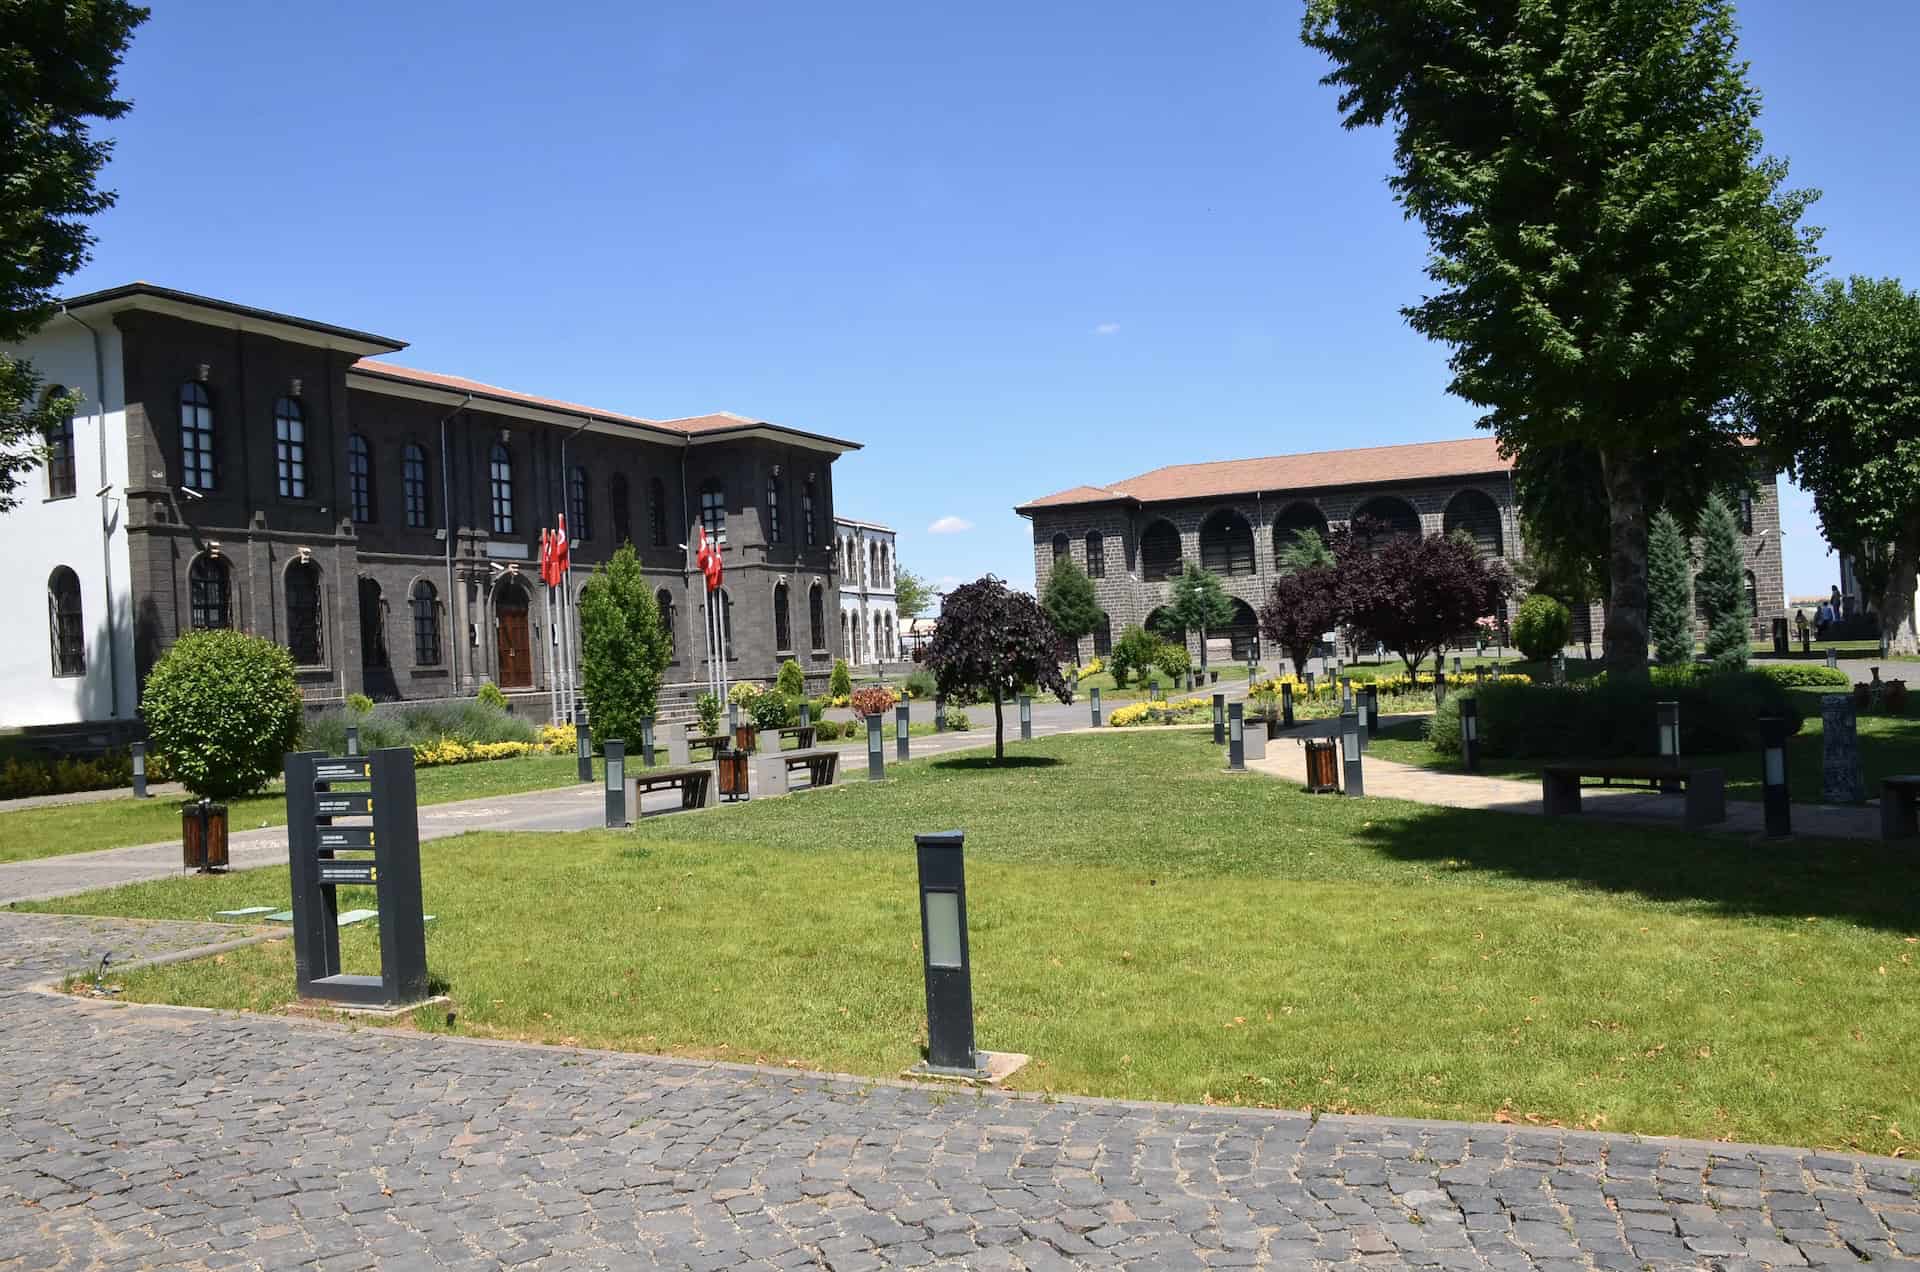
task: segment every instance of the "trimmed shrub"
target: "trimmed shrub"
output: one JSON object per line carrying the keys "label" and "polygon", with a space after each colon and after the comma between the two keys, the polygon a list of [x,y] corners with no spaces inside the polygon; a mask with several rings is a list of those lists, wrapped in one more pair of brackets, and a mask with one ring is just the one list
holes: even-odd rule
{"label": "trimmed shrub", "polygon": [[711,736],[718,733],[722,711],[719,699],[713,692],[704,692],[697,698],[695,706],[696,713],[703,735]]}
{"label": "trimmed shrub", "polygon": [[179,638],[150,672],[140,703],[153,748],[167,756],[174,776],[195,796],[223,800],[257,791],[283,770],[284,755],[296,747],[304,709],[296,687],[293,660],[287,650],[271,641],[230,630],[193,631]]}
{"label": "trimmed shrub", "polygon": [[477,694],[477,701],[484,705],[504,711],[508,708],[508,700],[499,687],[493,682],[489,681],[482,684]]}
{"label": "trimmed shrub", "polygon": [[1107,663],[1117,687],[1125,688],[1130,678],[1136,675],[1143,676],[1153,667],[1161,641],[1139,625],[1131,625],[1124,630],[1118,642],[1111,648]]}
{"label": "trimmed shrub", "polygon": [[1153,665],[1163,674],[1171,678],[1183,677],[1192,667],[1192,659],[1184,644],[1169,641],[1161,642],[1153,657]]}
{"label": "trimmed shrub", "polygon": [[965,731],[971,727],[970,719],[965,711],[950,706],[945,708],[942,713],[945,729],[952,731]]}
{"label": "trimmed shrub", "polygon": [[1849,676],[1838,668],[1829,668],[1822,665],[1764,663],[1752,665],[1751,670],[1785,687],[1845,689],[1849,684]]}
{"label": "trimmed shrub", "polygon": [[844,659],[836,659],[831,672],[829,684],[829,698],[848,698],[852,691],[851,677],[848,665]]}
{"label": "trimmed shrub", "polygon": [[1545,661],[1561,651],[1572,638],[1572,617],[1567,607],[1555,598],[1541,593],[1533,593],[1519,605],[1512,629],[1514,643],[1529,661]]}
{"label": "trimmed shrub", "polygon": [[1695,755],[1756,750],[1759,745],[1758,719],[1764,715],[1783,715],[1791,733],[1797,733],[1805,717],[1793,694],[1763,674],[1721,673],[1610,686],[1602,678],[1564,686],[1491,682],[1450,694],[1429,723],[1428,740],[1441,754],[1460,754],[1458,700],[1471,695],[1478,701],[1482,753],[1492,757],[1525,758],[1644,756],[1655,753],[1656,702],[1669,699],[1679,702],[1683,753]]}
{"label": "trimmed shrub", "polygon": [[[383,707],[363,716],[347,711],[329,710],[308,718],[300,744],[306,749],[338,754],[344,750],[346,725],[358,726],[364,750],[410,745],[417,750],[439,742],[451,742],[471,747],[508,743],[536,744],[542,741],[542,731],[526,720],[476,700]],[[571,736],[564,750],[572,752]]]}
{"label": "trimmed shrub", "polygon": [[833,741],[839,738],[843,732],[842,725],[837,721],[816,717],[814,721],[814,727],[816,731],[816,741],[821,742]]}
{"label": "trimmed shrub", "polygon": [[805,690],[804,670],[796,660],[790,658],[784,661],[779,670],[775,686],[781,694],[789,699],[798,699],[804,696]]}
{"label": "trimmed shrub", "polygon": [[758,694],[746,704],[745,711],[758,729],[765,730],[784,728],[792,723],[797,711],[791,700],[776,691]]}
{"label": "trimmed shrub", "polygon": [[372,699],[365,694],[355,693],[347,696],[345,703],[348,710],[359,715],[364,715],[371,712],[375,705]]}

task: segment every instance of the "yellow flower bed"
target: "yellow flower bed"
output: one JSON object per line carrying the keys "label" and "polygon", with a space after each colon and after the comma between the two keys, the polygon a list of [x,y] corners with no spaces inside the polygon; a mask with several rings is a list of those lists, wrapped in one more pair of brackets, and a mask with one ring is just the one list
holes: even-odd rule
{"label": "yellow flower bed", "polygon": [[547,754],[574,754],[577,743],[574,726],[543,726],[537,742],[509,741],[478,743],[467,743],[444,737],[433,742],[414,747],[416,767],[428,767]]}
{"label": "yellow flower bed", "polygon": [[1111,727],[1128,727],[1144,723],[1162,724],[1180,722],[1175,718],[1184,712],[1205,710],[1210,707],[1210,700],[1202,697],[1189,697],[1184,699],[1143,701],[1118,708],[1109,714],[1108,722]]}
{"label": "yellow flower bed", "polygon": [[1080,668],[1077,677],[1081,682],[1106,670],[1104,661],[1101,657],[1096,656]]}

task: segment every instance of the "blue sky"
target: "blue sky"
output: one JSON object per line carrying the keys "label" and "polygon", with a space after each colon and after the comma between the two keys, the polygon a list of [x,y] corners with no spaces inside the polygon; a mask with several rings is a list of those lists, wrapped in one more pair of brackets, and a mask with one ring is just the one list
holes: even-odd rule
{"label": "blue sky", "polygon": [[[992,571],[1031,586],[1029,527],[1010,507],[1039,493],[1170,463],[1465,435],[1474,413],[1444,393],[1444,351],[1409,332],[1397,308],[1422,294],[1423,241],[1388,198],[1389,136],[1341,131],[1319,60],[1297,42],[1298,4],[841,4],[159,3],[133,46],[122,84],[134,102],[106,180],[121,193],[75,291],[141,278],[407,338],[406,363],[651,416],[728,409],[864,441],[837,469],[839,510],[899,527],[901,563],[938,582]],[[1826,197],[1814,208],[1835,273],[1893,274],[1920,284],[1920,179],[1911,122],[1920,112],[1910,50],[1920,46],[1920,6],[1909,0],[1747,0],[1744,49],[1767,100],[1767,143]],[[1824,591],[1834,572],[1805,497],[1785,492],[1788,591]]]}

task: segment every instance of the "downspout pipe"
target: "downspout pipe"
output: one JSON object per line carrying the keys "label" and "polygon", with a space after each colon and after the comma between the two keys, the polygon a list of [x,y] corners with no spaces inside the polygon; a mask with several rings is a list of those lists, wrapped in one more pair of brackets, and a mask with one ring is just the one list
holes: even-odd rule
{"label": "downspout pipe", "polygon": [[[465,394],[461,403],[441,418],[439,426],[443,492],[443,531],[445,539],[445,581],[447,614],[451,623],[456,595],[454,562],[455,550],[455,536],[451,495],[451,457],[448,436],[449,423],[473,401],[473,394]],[[459,666],[461,645],[466,636],[456,630],[447,634],[452,673],[451,696],[463,696]]]}
{"label": "downspout pipe", "polygon": [[114,626],[111,548],[112,526],[110,483],[108,475],[108,458],[103,344],[99,331],[79,317],[63,304],[60,312],[83,327],[89,333],[92,349],[95,378],[95,398],[98,422],[97,435],[101,488],[99,495],[102,535],[103,576],[106,602],[105,612],[110,693],[110,718],[121,718],[118,672],[118,649]]}

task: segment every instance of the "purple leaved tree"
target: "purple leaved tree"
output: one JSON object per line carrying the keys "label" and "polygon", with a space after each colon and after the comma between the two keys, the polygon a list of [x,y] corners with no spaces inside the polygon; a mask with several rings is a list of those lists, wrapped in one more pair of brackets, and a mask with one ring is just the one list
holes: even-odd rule
{"label": "purple leaved tree", "polygon": [[1003,702],[1024,682],[1053,693],[1063,703],[1071,701],[1072,691],[1062,671],[1063,642],[1052,623],[1033,596],[1011,590],[998,578],[988,575],[948,593],[923,662],[933,672],[940,697],[990,696],[995,709],[995,762],[1004,760]]}
{"label": "purple leaved tree", "polygon": [[1293,664],[1296,678],[1304,676],[1308,660],[1326,632],[1334,628],[1340,620],[1338,570],[1333,566],[1319,566],[1283,575],[1276,580],[1258,616],[1263,635],[1286,654]]}
{"label": "purple leaved tree", "polygon": [[1480,616],[1501,613],[1513,579],[1504,561],[1482,556],[1469,539],[1454,537],[1383,533],[1363,521],[1333,535],[1340,618],[1363,645],[1377,641],[1403,659],[1410,673],[1416,673],[1426,657],[1470,636]]}

